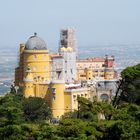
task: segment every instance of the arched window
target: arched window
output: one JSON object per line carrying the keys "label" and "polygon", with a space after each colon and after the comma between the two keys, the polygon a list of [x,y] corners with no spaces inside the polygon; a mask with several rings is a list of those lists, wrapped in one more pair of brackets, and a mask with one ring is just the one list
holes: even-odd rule
{"label": "arched window", "polygon": [[35,72],[37,69],[37,67],[35,65],[33,69],[34,69]]}
{"label": "arched window", "polygon": [[45,71],[47,68],[45,64],[44,69]]}
{"label": "arched window", "polygon": [[36,60],[37,56],[38,55],[34,54],[34,60]]}
{"label": "arched window", "polygon": [[107,102],[109,101],[109,96],[106,94],[102,94],[100,97],[101,100]]}

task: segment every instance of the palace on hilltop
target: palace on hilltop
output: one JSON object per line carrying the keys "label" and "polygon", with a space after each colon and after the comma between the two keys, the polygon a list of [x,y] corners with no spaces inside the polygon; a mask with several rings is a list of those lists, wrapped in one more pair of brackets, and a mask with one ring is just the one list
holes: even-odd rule
{"label": "palace on hilltop", "polygon": [[103,58],[93,58],[95,57],[85,59],[81,59],[78,57],[77,46],[75,38],[75,30],[71,28],[66,29],[62,29],[60,33],[60,41],[58,49],[58,52],[54,54],[50,54],[47,46],[45,42],[42,38],[38,37],[37,33],[30,37],[25,44],[20,44],[19,64],[15,71],[15,86],[23,89],[23,93],[26,98],[30,97],[38,97],[45,98],[49,105],[52,110],[53,118],[60,118],[65,113],[76,110],[78,108],[77,97],[83,97],[92,100],[95,95],[99,101],[105,100],[109,102],[111,99],[115,91],[115,87],[114,84],[117,80],[117,73],[114,69],[114,60],[115,62],[114,56],[109,56],[107,55]]}

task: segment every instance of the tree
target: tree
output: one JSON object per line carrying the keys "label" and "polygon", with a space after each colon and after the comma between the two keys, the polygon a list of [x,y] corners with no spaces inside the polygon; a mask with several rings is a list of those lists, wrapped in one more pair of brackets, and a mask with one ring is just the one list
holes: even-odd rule
{"label": "tree", "polygon": [[95,124],[97,123],[84,121],[80,119],[66,118],[61,121],[59,126],[58,127],[58,135],[62,137],[62,138],[69,139],[74,139],[74,138],[78,140],[95,139],[102,137],[102,134],[98,131],[96,129],[97,125]]}
{"label": "tree", "polygon": [[29,98],[25,98],[23,102],[23,108],[26,121],[31,121],[33,122],[45,120],[47,119],[48,121],[51,117],[51,110],[48,105],[46,101],[44,101],[46,100],[38,97],[31,97]]}
{"label": "tree", "polygon": [[103,132],[103,134],[104,134],[102,139],[105,140],[138,140],[140,139],[140,134],[139,136],[140,130],[140,125],[139,127],[140,122],[139,118],[140,112],[140,107],[136,105],[132,104],[124,104],[120,106],[119,107],[115,116],[110,120],[109,121],[107,120],[102,121],[99,126],[99,130]]}
{"label": "tree", "polygon": [[19,95],[9,94],[5,95],[5,96],[0,98],[0,123],[1,121],[0,126],[3,126],[11,124],[18,124],[22,121],[24,120],[23,115],[22,105],[20,99]]}
{"label": "tree", "polygon": [[122,91],[120,96],[120,100],[123,101],[127,101],[125,102],[140,104],[140,64],[136,65],[131,67],[129,67],[122,71],[121,75],[124,80],[123,84],[121,88]]}

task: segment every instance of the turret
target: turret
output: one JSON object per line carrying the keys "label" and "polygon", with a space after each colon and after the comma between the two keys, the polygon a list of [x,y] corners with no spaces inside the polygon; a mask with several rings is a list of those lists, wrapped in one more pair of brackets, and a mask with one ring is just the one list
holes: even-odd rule
{"label": "turret", "polygon": [[75,51],[77,51],[76,43],[75,34],[75,30],[72,28],[68,28],[66,29],[62,29],[60,33],[60,39],[59,50],[60,53],[61,49],[62,48],[68,48],[69,47],[73,49],[73,51],[77,52]]}
{"label": "turret", "polygon": [[31,96],[34,97],[35,96],[34,89],[33,80],[33,76],[29,67],[28,67],[26,71],[26,75],[24,79],[24,96],[27,98]]}
{"label": "turret", "polygon": [[87,80],[92,80],[93,76],[93,72],[92,69],[85,69],[86,79]]}
{"label": "turret", "polygon": [[50,79],[50,59],[49,52],[47,48],[47,46],[45,42],[42,38],[38,37],[36,33],[28,39],[25,45],[24,54],[24,69],[30,65],[30,68],[34,78],[40,77],[44,79],[46,79],[46,81],[49,81]]}
{"label": "turret", "polygon": [[24,56],[23,52],[24,54],[25,44],[21,43],[23,44],[20,44],[19,56],[19,60],[17,61],[19,61],[19,65],[15,70],[15,86],[23,86],[23,72],[24,62],[23,64]]}
{"label": "turret", "polygon": [[114,60],[115,60],[114,56],[110,56],[106,55],[105,58],[105,64],[106,68],[112,68],[114,65]]}
{"label": "turret", "polygon": [[54,82],[53,80],[50,86],[50,99],[51,103],[50,106],[51,104],[52,113],[54,118],[60,118],[63,114],[64,116],[64,94],[65,86],[64,81],[56,80]]}

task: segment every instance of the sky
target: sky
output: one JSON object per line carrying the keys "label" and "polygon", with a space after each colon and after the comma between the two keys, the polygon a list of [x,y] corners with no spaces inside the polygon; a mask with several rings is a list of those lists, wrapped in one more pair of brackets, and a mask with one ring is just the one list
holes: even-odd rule
{"label": "sky", "polygon": [[5,47],[14,47],[18,46],[22,42],[26,42],[29,37],[36,31],[40,37],[44,39],[47,45],[50,49],[59,47],[58,46],[60,30],[62,28],[72,27],[76,29],[76,34],[77,44],[80,46],[105,45],[112,44],[140,44],[140,0],[0,0],[0,48]]}

